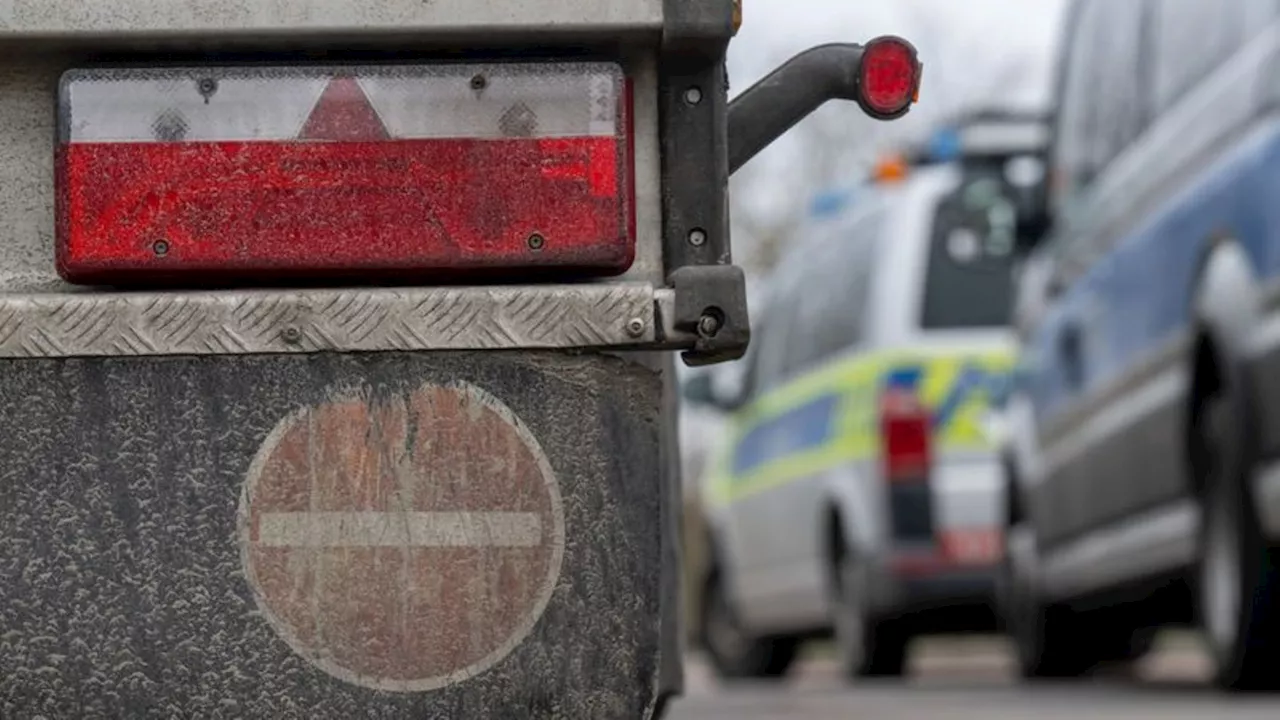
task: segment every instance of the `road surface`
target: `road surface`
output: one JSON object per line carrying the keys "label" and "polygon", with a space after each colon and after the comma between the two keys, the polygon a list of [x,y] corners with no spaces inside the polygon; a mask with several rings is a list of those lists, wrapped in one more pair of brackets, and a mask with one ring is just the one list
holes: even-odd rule
{"label": "road surface", "polygon": [[668,716],[671,720],[768,720],[796,718],[806,720],[1080,720],[1275,720],[1280,717],[1280,697],[1226,697],[1206,687],[1207,663],[1193,639],[1178,638],[1144,660],[1128,678],[1117,673],[1079,681],[1023,685],[1013,680],[1006,647],[995,639],[927,641],[914,652],[911,678],[897,682],[876,681],[850,686],[840,681],[833,661],[822,656],[804,661],[783,684],[761,683],[723,686],[715,680],[703,660],[695,656],[687,662],[686,696],[677,702]]}

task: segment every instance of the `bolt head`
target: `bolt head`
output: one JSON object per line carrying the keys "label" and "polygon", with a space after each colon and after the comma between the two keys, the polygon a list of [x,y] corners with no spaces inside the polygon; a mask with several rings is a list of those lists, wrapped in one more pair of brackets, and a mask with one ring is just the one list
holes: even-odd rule
{"label": "bolt head", "polygon": [[715,336],[721,328],[721,321],[713,315],[709,314],[705,314],[699,319],[698,328],[698,332],[701,336],[709,338]]}
{"label": "bolt head", "polygon": [[702,247],[707,241],[707,236],[706,232],[700,229],[694,229],[689,233],[688,240],[690,244],[695,247]]}
{"label": "bolt head", "polygon": [[700,103],[703,97],[701,89],[699,87],[693,86],[685,90],[684,97],[685,102],[690,105],[696,105]]}
{"label": "bolt head", "polygon": [[626,324],[626,330],[629,335],[634,338],[637,338],[643,335],[647,324],[641,318],[633,318]]}

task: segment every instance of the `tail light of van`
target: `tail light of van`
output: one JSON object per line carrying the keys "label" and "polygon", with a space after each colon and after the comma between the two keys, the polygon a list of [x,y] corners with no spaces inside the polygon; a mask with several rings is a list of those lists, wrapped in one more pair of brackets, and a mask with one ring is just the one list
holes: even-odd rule
{"label": "tail light of van", "polygon": [[470,274],[613,275],[627,270],[634,256],[630,156],[629,85],[619,65],[605,62],[512,63],[301,67],[219,67],[79,70],[64,75],[59,102],[60,141],[57,154],[57,268],[70,282],[116,284],[159,279],[197,282],[209,278],[270,282],[288,278],[338,276],[359,281],[382,276],[451,278]]}
{"label": "tail light of van", "polygon": [[934,538],[933,491],[930,480],[931,433],[932,415],[914,392],[891,386],[885,390],[880,399],[880,450],[892,539],[906,551],[908,546],[914,546],[931,557]]}
{"label": "tail light of van", "polygon": [[897,388],[888,388],[881,397],[880,408],[880,430],[884,476],[890,483],[917,480],[927,477],[930,460],[932,415],[914,392]]}

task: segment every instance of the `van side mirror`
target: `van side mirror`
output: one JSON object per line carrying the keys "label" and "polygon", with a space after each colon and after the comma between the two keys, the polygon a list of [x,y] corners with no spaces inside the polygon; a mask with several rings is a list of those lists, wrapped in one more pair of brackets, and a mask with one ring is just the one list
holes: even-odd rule
{"label": "van side mirror", "polygon": [[1052,222],[1048,212],[1041,208],[1032,208],[1024,214],[1020,214],[1017,225],[1018,249],[1025,254],[1037,247],[1043,240],[1050,230]]}
{"label": "van side mirror", "polygon": [[1005,163],[1005,179],[1014,194],[1018,208],[1018,250],[1025,254],[1036,247],[1050,229],[1052,220],[1048,204],[1048,185],[1047,158],[1040,151],[1035,154],[1018,155]]}
{"label": "van side mirror", "polygon": [[700,373],[685,380],[680,389],[682,402],[710,407],[725,413],[734,412],[747,404],[749,394],[744,383],[740,381],[735,381],[714,373]]}
{"label": "van side mirror", "polygon": [[1037,246],[1050,229],[1051,221],[1048,203],[1047,158],[1042,154],[1024,154],[1010,159],[1005,165],[1005,179],[1013,191],[1016,201],[1018,217],[1017,224],[1018,248],[1023,254]]}
{"label": "van side mirror", "polygon": [[720,406],[714,391],[713,379],[710,373],[701,373],[686,380],[683,384],[681,394],[683,400],[691,404],[696,404],[712,406]]}
{"label": "van side mirror", "polygon": [[747,394],[742,388],[737,391],[724,395],[717,394],[715,403],[715,407],[724,412],[734,412],[740,409],[746,405],[748,400]]}

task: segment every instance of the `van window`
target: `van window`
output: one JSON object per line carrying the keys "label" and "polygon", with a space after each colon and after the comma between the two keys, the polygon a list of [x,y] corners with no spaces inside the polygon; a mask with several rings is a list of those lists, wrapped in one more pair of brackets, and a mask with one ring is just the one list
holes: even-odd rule
{"label": "van window", "polygon": [[1052,202],[1060,207],[1070,198],[1076,195],[1088,179],[1092,144],[1096,136],[1092,97],[1089,86],[1091,80],[1092,36],[1088,33],[1091,17],[1090,12],[1097,4],[1088,0],[1081,0],[1074,7],[1064,50],[1062,69],[1063,76],[1057,113],[1052,175]]}
{"label": "van window", "polygon": [[[1147,3],[1140,1],[1095,0],[1098,6],[1094,48],[1096,54],[1091,63],[1094,112],[1097,116],[1097,140],[1093,148],[1091,180],[1095,178],[1143,132],[1150,118],[1146,29]],[[1204,0],[1191,0],[1204,4]]]}
{"label": "van window", "polygon": [[765,393],[778,385],[784,374],[783,364],[787,345],[787,339],[794,303],[787,293],[773,292],[770,298],[770,304],[765,311],[759,327],[754,333],[753,344],[757,345],[750,372],[749,390],[752,397]]}
{"label": "van window", "polygon": [[1054,174],[1053,203],[1059,210],[1086,188],[1119,153],[1141,133],[1148,119],[1144,29],[1146,2],[1139,0],[1081,0],[1076,7],[1066,44],[1054,153]]}
{"label": "van window", "polygon": [[937,207],[926,269],[921,327],[925,329],[961,329],[1002,327],[1010,322],[1016,235],[1016,207],[1012,188],[1006,183],[999,165],[969,168],[959,188],[941,201]]}
{"label": "van window", "polygon": [[1258,32],[1267,28],[1277,9],[1277,0],[1239,0],[1235,2],[1206,2],[1202,0],[1156,0],[1153,10],[1153,81],[1154,101],[1159,111],[1168,108],[1197,83],[1232,56],[1244,43]]}
{"label": "van window", "polygon": [[789,375],[809,369],[862,342],[875,250],[882,228],[883,210],[877,207],[835,227],[805,257],[798,298],[799,309],[789,341],[786,371]]}

